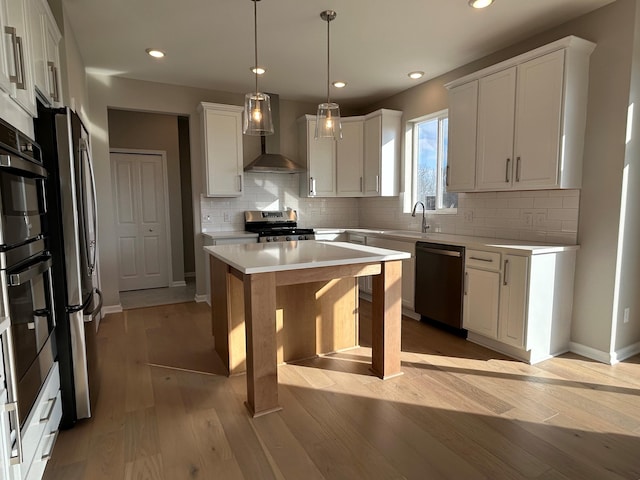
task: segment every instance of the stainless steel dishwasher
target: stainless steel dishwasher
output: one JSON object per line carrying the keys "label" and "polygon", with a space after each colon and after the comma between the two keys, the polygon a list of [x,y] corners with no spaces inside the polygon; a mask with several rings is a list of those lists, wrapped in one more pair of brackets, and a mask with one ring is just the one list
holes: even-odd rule
{"label": "stainless steel dishwasher", "polygon": [[416,242],[415,288],[415,311],[421,315],[423,319],[435,321],[458,330],[463,334],[462,325],[463,294],[464,286],[464,247],[427,242]]}

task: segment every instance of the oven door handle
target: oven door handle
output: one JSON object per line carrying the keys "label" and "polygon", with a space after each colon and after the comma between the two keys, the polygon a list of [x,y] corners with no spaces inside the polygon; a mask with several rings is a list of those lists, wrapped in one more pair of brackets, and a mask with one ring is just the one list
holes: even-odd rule
{"label": "oven door handle", "polygon": [[8,274],[8,280],[9,286],[19,286],[29,281],[37,276],[42,274],[51,268],[52,263],[51,258],[46,258],[46,260],[41,261],[25,270],[18,273]]}
{"label": "oven door handle", "polygon": [[47,171],[42,167],[36,164],[13,155],[0,155],[0,169],[10,169],[19,171],[21,173],[31,177],[35,176],[36,177],[47,178]]}

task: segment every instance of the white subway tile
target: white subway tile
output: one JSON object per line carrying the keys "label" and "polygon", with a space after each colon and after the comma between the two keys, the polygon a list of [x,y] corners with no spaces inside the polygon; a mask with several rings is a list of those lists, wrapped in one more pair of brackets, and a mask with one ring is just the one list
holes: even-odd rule
{"label": "white subway tile", "polygon": [[578,209],[553,208],[548,210],[547,219],[550,220],[555,220],[578,221]]}
{"label": "white subway tile", "polygon": [[534,208],[562,208],[563,204],[563,201],[561,197],[546,197],[542,198],[534,198]]}

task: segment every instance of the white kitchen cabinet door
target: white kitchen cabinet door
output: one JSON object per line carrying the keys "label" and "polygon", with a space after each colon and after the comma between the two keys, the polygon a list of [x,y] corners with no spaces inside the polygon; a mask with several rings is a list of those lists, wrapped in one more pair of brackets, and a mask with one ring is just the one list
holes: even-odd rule
{"label": "white kitchen cabinet door", "polygon": [[558,187],[559,183],[559,164],[562,145],[561,133],[564,75],[564,50],[560,50],[532,60],[518,66],[515,143],[515,171],[513,180],[514,188]]}
{"label": "white kitchen cabinet door", "polygon": [[528,283],[528,261],[526,257],[511,255],[504,255],[503,266],[503,279],[500,291],[500,303],[499,318],[498,339],[503,342],[521,348],[525,346],[525,336]]}
{"label": "white kitchen cabinet door", "polygon": [[449,108],[448,113],[448,123],[449,127],[446,180],[446,189],[450,192],[463,192],[472,191],[475,187],[476,144],[478,101],[478,81],[476,80],[451,89],[448,93]]}
{"label": "white kitchen cabinet door", "polygon": [[516,66],[479,79],[478,104],[477,147],[476,172],[476,186],[478,190],[502,190],[511,189],[513,164],[513,144],[515,108]]}
{"label": "white kitchen cabinet door", "polygon": [[364,126],[364,178],[363,187],[365,196],[399,196],[400,172],[400,147],[402,139],[401,132],[401,122],[402,112],[393,110],[381,109],[366,116]]}
{"label": "white kitchen cabinet door", "polygon": [[468,330],[484,335],[491,338],[497,338],[498,330],[498,313],[499,305],[500,273],[472,268],[467,268],[465,272],[465,283],[463,313],[463,327]]}
{"label": "white kitchen cabinet door", "polygon": [[342,128],[343,138],[336,142],[337,151],[336,158],[336,178],[337,196],[346,197],[362,196],[363,192],[363,153],[364,131],[364,122],[361,118],[354,119],[342,120]]}
{"label": "white kitchen cabinet door", "polygon": [[28,114],[34,117],[37,115],[37,110],[34,89],[31,53],[31,41],[27,16],[27,2],[20,0],[6,0],[6,23],[3,28],[5,46],[6,68],[9,75],[10,84],[9,94],[17,104],[21,106]]}
{"label": "white kitchen cabinet door", "polygon": [[242,117],[243,107],[238,106],[206,103],[201,103],[199,107],[202,114],[202,138],[206,170],[205,183],[205,192],[208,197],[235,197],[243,195],[243,157],[242,134]]}
{"label": "white kitchen cabinet door", "polygon": [[299,155],[307,169],[306,173],[300,175],[300,197],[336,197],[336,141],[332,139],[315,139],[315,131],[316,121],[315,116],[307,115],[298,119],[298,139]]}
{"label": "white kitchen cabinet door", "polygon": [[11,40],[5,32],[5,26],[8,26],[8,17],[7,0],[0,0],[0,27],[2,35],[0,35],[0,89],[1,89],[10,95],[13,91],[13,87],[10,78],[10,67],[9,63],[11,59],[9,56],[9,49],[12,48]]}

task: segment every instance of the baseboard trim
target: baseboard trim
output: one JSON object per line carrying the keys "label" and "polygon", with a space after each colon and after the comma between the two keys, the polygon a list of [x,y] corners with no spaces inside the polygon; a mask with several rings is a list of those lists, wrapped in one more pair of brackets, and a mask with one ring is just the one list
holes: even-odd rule
{"label": "baseboard trim", "polygon": [[194,300],[196,303],[200,303],[208,301],[207,300],[207,295],[202,295],[196,294],[194,298]]}
{"label": "baseboard trim", "polygon": [[184,275],[185,278],[195,278],[196,275],[195,272],[185,272]]}
{"label": "baseboard trim", "polygon": [[184,280],[182,281],[174,281],[171,283],[171,287],[184,287],[186,286],[186,282]]}
{"label": "baseboard trim", "polygon": [[612,363],[618,363],[639,353],[640,353],[640,341],[630,345],[622,348],[618,350],[612,354]]}
{"label": "baseboard trim", "polygon": [[111,305],[103,306],[101,310],[103,315],[105,315],[113,313],[121,313],[123,310],[121,303],[116,305]]}
{"label": "baseboard trim", "polygon": [[569,349],[572,352],[577,354],[603,363],[612,365],[617,362],[614,358],[616,353],[611,353],[602,351],[576,342],[570,342]]}

